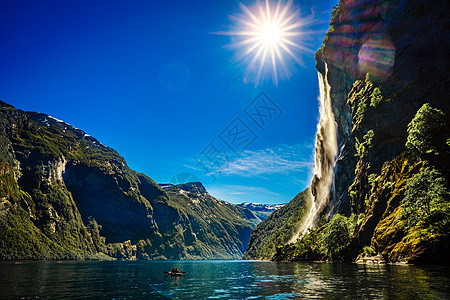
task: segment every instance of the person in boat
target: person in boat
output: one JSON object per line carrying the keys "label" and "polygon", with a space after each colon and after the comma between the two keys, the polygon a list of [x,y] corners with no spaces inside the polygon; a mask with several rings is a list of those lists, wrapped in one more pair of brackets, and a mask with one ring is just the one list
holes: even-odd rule
{"label": "person in boat", "polygon": [[177,274],[175,273],[181,273],[178,268],[174,267],[173,266],[171,273]]}

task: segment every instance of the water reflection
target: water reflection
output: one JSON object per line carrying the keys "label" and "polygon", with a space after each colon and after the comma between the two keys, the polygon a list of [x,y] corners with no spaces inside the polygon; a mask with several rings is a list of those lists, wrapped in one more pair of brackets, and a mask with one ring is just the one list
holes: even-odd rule
{"label": "water reflection", "polygon": [[[340,299],[344,298],[361,299],[436,299],[450,298],[450,275],[448,269],[443,267],[419,267],[411,266],[303,263],[228,261],[166,262],[143,262],[64,262],[60,264],[52,262],[25,262],[19,266],[9,263],[0,263],[0,298],[28,298],[32,297],[77,299],[84,298],[128,299],[133,298],[164,299],[292,299],[298,298],[324,299]],[[170,270],[173,265],[186,272],[186,276],[172,277],[165,275],[164,271]]]}

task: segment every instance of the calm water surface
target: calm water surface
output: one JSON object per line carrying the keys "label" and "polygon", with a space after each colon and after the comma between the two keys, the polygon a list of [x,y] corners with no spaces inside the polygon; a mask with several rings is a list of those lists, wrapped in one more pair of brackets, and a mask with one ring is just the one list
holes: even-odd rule
{"label": "calm water surface", "polygon": [[[300,262],[296,263],[233,261],[203,261],[157,262],[140,261],[134,262],[83,262],[63,261],[62,263],[54,262],[23,262],[19,264],[0,262],[0,298],[44,298],[53,299],[57,298],[76,299],[84,298],[125,299],[289,299],[303,298],[353,299],[450,299],[450,273],[448,267],[422,267],[410,266],[341,264]],[[186,272],[184,277],[172,277],[165,275],[163,271],[169,271],[173,265]]]}

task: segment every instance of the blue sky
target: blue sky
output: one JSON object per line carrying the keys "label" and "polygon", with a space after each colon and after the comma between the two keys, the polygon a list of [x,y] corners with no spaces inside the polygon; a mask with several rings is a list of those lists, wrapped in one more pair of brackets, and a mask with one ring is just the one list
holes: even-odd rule
{"label": "blue sky", "polygon": [[[0,9],[0,99],[22,110],[43,112],[65,121],[83,130],[119,152],[132,169],[146,174],[159,183],[185,178],[187,174],[203,183],[213,196],[232,202],[286,203],[309,185],[313,166],[313,148],[318,116],[318,85],[313,52],[320,47],[329,23],[332,8],[338,1],[293,1],[303,17],[312,17],[314,21],[301,29],[308,32],[300,41],[313,51],[300,55],[304,65],[289,60],[289,65],[292,75],[275,84],[270,78],[258,84],[244,80],[245,62],[236,62],[236,50],[229,47],[233,37],[216,33],[232,31],[236,25],[232,17],[240,13],[239,1],[170,1],[1,1]],[[231,128],[247,128],[247,142],[235,145],[228,140]],[[272,108],[271,115],[263,120],[251,113],[262,98]],[[213,156],[221,162],[214,161],[216,169],[207,171],[205,159]],[[249,8],[255,1],[244,1]]]}

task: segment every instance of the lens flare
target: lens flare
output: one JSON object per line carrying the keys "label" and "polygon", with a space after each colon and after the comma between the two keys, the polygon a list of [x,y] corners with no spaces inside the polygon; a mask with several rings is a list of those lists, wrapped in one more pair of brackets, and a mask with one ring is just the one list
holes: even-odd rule
{"label": "lens flare", "polygon": [[[305,26],[312,22],[312,17],[300,18],[300,8],[294,6],[292,0],[282,4],[281,0],[276,3],[271,3],[267,0],[264,2],[259,2],[250,8],[240,3],[242,14],[230,17],[237,22],[237,30],[223,33],[232,36],[232,43],[231,47],[238,49],[237,54],[237,61],[246,64],[244,76],[244,82],[252,81],[257,85],[265,79],[266,75],[270,76],[277,86],[280,76],[288,79],[291,75],[291,70],[287,67],[291,67],[296,63],[303,65],[300,55],[302,53],[309,53],[313,54],[313,51],[304,45],[304,36],[309,33],[303,29]],[[290,60],[295,62],[293,65]]]}
{"label": "lens flare", "polygon": [[358,69],[363,74],[369,73],[376,78],[385,81],[391,76],[393,69],[395,58],[395,48],[388,35],[378,34],[376,35],[369,35],[361,47],[358,53]]}

